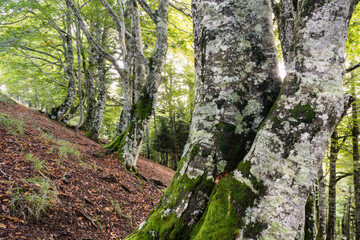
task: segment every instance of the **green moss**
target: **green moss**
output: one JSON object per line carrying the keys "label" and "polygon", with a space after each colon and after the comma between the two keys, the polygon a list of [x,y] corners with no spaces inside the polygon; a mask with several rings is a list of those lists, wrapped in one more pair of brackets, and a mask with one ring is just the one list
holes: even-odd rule
{"label": "green moss", "polygon": [[136,114],[137,112],[139,119],[143,121],[147,119],[152,112],[153,108],[153,99],[148,92],[145,87],[144,87],[136,104],[133,105],[131,111],[131,119],[133,120],[137,120],[133,118],[137,115]]}
{"label": "green moss", "polygon": [[[197,224],[192,232],[190,239],[202,240],[203,239],[234,239],[238,236],[239,232],[238,230],[245,227],[243,221],[246,209],[254,206],[256,202],[265,192],[265,187],[252,176],[251,175],[251,180],[257,193],[253,192],[250,187],[234,178],[233,174],[230,174],[219,181],[214,190],[210,198],[208,206],[200,221]],[[253,235],[257,235],[257,232],[261,232],[264,226],[263,224],[255,223],[251,223],[244,229],[249,229],[248,232],[253,232]]]}
{"label": "green moss", "polygon": [[[165,193],[158,206],[152,213],[144,226],[126,239],[155,239],[174,240],[189,239],[188,237],[192,229],[192,228],[187,225],[194,210],[192,206],[196,206],[197,197],[199,192],[210,192],[214,184],[211,180],[207,180],[207,176],[205,174],[194,179],[191,179],[185,174],[179,178],[174,177],[169,189]],[[180,204],[189,191],[192,193],[190,199],[186,199],[189,203],[187,208],[180,218],[173,212],[169,209],[176,209]],[[166,208],[169,212],[166,213]]]}
{"label": "green moss", "polygon": [[303,122],[307,123],[311,123],[314,119],[316,115],[316,113],[309,103],[302,105],[299,102],[290,112],[290,116]]}

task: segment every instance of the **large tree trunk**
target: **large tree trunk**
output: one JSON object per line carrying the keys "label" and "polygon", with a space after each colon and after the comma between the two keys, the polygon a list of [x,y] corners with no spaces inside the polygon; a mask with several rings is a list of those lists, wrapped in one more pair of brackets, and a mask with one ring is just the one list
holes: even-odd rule
{"label": "large tree trunk", "polygon": [[335,130],[331,138],[330,154],[329,159],[330,163],[329,174],[328,197],[328,214],[326,232],[326,240],[335,240],[336,234],[336,182],[337,184],[336,177],[336,164],[339,146],[338,145],[338,138],[337,133]]}
{"label": "large tree trunk", "polygon": [[351,0],[313,2],[305,0],[297,10],[295,32],[292,51],[293,67],[286,78],[281,94],[272,110],[260,128],[251,147],[257,128],[267,112],[267,104],[273,103],[276,60],[269,3],[263,0],[245,1],[226,0],[222,1],[193,0],[196,65],[196,97],[189,141],[185,148],[182,161],[172,183],[157,207],[150,216],[129,239],[294,239],[300,223],[304,222],[304,209],[308,191],[313,183],[331,135],[341,116],[343,109],[342,68]]}

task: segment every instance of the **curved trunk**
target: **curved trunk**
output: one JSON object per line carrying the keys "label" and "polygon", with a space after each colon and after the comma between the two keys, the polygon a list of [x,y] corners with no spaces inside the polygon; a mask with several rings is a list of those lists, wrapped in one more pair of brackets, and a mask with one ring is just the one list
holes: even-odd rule
{"label": "curved trunk", "polygon": [[[196,105],[194,110],[189,141],[185,148],[182,161],[172,183],[157,207],[148,218],[129,239],[267,239],[294,239],[303,220],[303,210],[305,206],[308,191],[313,183],[331,135],[343,112],[342,70],[351,0],[331,1],[303,1],[298,11],[292,52],[294,65],[284,82],[281,94],[266,119],[259,129],[251,146],[256,131],[266,112],[265,102],[274,97],[265,90],[271,90],[276,63],[270,59],[275,59],[270,9],[268,1],[217,1],[193,0],[196,61]],[[263,96],[263,98],[244,101],[243,104],[235,105],[245,96]],[[237,96],[234,88],[243,92]],[[249,83],[251,87],[240,87]],[[250,149],[247,154],[243,149]],[[257,87],[262,91],[258,94]]]}
{"label": "curved trunk", "polygon": [[[145,130],[156,105],[157,95],[157,91],[161,81],[161,75],[165,61],[167,49],[167,35],[168,31],[167,27],[168,19],[168,0],[160,0],[157,12],[156,25],[157,37],[154,51],[150,59],[148,68],[149,70],[146,80],[146,82],[139,95],[138,98],[132,106],[130,112],[130,116],[128,124],[123,132],[111,143],[105,146],[106,149],[118,150],[120,159],[122,160],[127,168],[136,172],[136,164]],[[136,63],[135,65],[135,72],[138,77],[138,80],[141,80],[142,69],[137,69]],[[137,57],[142,53],[138,50],[134,52]],[[127,114],[123,110],[123,114]]]}
{"label": "curved trunk", "polygon": [[74,69],[73,65],[74,61],[73,50],[71,30],[71,19],[70,15],[67,15],[67,20],[66,18],[67,26],[67,33],[65,37],[66,47],[66,58],[67,66],[65,72],[66,70],[66,75],[68,79],[68,90],[67,95],[65,99],[61,105],[50,110],[48,114],[49,118],[53,119],[54,120],[61,120],[61,119],[68,111],[72,106],[75,100],[76,81],[75,80],[74,73]]}
{"label": "curved trunk", "polygon": [[[250,148],[258,127],[264,119],[275,100],[279,91],[280,81],[277,72],[277,62],[271,18],[268,5],[259,0],[247,7],[246,1],[225,1],[220,5],[208,3],[200,4],[200,0],[193,3],[194,19],[196,79],[195,107],[193,113],[190,134],[178,171],[169,189],[165,194],[160,204],[147,221],[145,225],[132,235],[129,239],[135,239],[147,236],[147,233],[153,231],[159,234],[159,239],[188,239],[194,227],[204,212],[216,181],[234,169]],[[227,200],[228,195],[227,190],[223,194]],[[217,234],[224,234],[220,227]],[[227,213],[229,209],[220,208]],[[251,28],[257,26],[256,30]]]}

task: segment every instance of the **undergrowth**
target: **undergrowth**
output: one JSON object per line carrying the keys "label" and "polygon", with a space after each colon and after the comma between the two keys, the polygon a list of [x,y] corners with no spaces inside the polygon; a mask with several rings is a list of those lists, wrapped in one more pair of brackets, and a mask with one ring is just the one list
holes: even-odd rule
{"label": "undergrowth", "polygon": [[23,218],[25,220],[33,220],[37,221],[52,208],[56,206],[58,193],[55,185],[48,180],[44,178],[31,178],[29,179],[25,179],[20,186],[9,189],[9,194],[11,198],[10,204],[10,208],[12,215]]}
{"label": "undergrowth", "polygon": [[12,117],[2,113],[0,113],[0,125],[2,125],[10,134],[15,136],[18,135],[22,135],[24,132],[24,123],[20,120],[16,118]]}
{"label": "undergrowth", "polygon": [[61,160],[68,160],[70,159],[73,160],[78,160],[80,157],[80,152],[77,147],[73,146],[69,141],[58,139],[56,139],[53,135],[42,132],[41,137],[42,139],[47,141],[51,144],[53,145],[49,150],[49,152],[54,152],[58,154],[61,162]]}

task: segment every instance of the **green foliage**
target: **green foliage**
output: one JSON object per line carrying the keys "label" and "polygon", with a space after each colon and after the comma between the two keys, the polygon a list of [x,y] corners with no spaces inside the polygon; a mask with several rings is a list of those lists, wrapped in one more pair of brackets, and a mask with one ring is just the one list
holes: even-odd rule
{"label": "green foliage", "polygon": [[48,210],[56,206],[57,198],[58,193],[55,185],[48,180],[44,178],[33,178],[24,180],[23,185],[13,188],[9,190],[11,198],[10,206],[12,214],[19,217],[22,217],[26,220],[33,220],[38,221],[42,215],[46,214]]}

